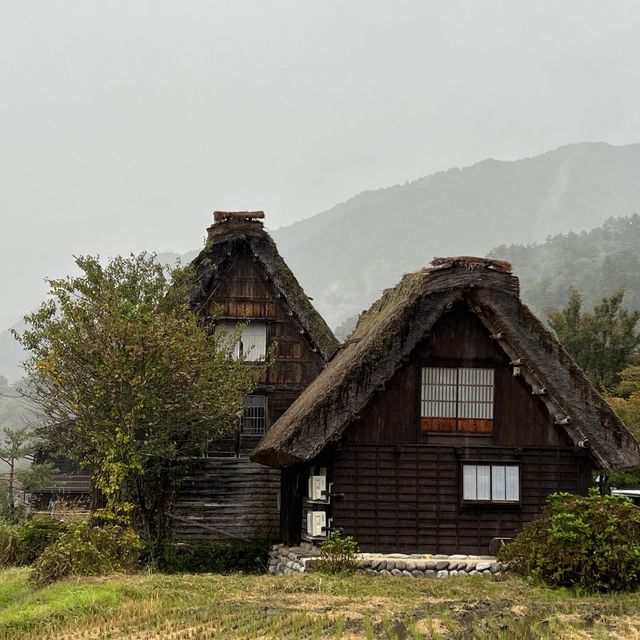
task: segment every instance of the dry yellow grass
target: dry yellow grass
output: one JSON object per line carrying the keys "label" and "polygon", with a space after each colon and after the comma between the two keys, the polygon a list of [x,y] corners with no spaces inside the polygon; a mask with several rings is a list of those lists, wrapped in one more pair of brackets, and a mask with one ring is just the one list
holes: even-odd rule
{"label": "dry yellow grass", "polygon": [[533,586],[515,577],[497,581],[483,577],[440,580],[303,575],[282,577],[229,575],[155,575],[117,576],[66,582],[35,591],[27,583],[28,569],[0,571],[0,638],[20,640],[102,640],[273,639],[281,640],[339,638],[343,640],[365,639],[506,638],[522,639],[545,638],[640,638],[640,595],[585,596]]}

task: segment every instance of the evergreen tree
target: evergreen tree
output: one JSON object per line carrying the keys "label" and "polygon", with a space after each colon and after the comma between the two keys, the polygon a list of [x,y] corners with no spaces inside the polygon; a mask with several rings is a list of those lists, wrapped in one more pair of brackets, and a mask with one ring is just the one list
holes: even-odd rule
{"label": "evergreen tree", "polygon": [[576,290],[571,290],[567,304],[562,310],[552,309],[547,310],[550,325],[560,341],[600,391],[611,391],[619,381],[621,371],[631,363],[640,341],[636,326],[640,318],[640,311],[629,312],[622,307],[624,291],[619,290],[596,306],[592,313],[582,311],[582,298]]}

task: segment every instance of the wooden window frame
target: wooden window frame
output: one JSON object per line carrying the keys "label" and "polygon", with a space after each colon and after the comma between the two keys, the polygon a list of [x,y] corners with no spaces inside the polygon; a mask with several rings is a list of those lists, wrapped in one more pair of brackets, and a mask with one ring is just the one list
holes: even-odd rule
{"label": "wooden window frame", "polygon": [[244,437],[250,437],[254,436],[256,437],[264,435],[268,429],[268,399],[265,394],[255,393],[247,396],[245,399],[258,397],[263,399],[263,403],[262,407],[257,407],[263,409],[262,424],[262,430],[256,430],[255,427],[250,430],[245,430],[245,420],[259,420],[259,416],[246,416],[245,413],[247,409],[251,409],[254,407],[248,407],[243,404],[243,413],[240,422],[240,435]]}
{"label": "wooden window frame", "polygon": [[[498,507],[514,507],[519,508],[522,503],[522,467],[521,462],[517,461],[494,460],[490,461],[484,460],[465,460],[460,462],[459,467],[459,474],[460,502],[463,507],[483,506]],[[512,467],[517,469],[518,500],[501,500],[492,498],[488,500],[486,499],[473,499],[465,498],[464,493],[464,469],[466,466],[485,467],[489,467],[489,487],[490,495],[493,496],[493,467]]]}
{"label": "wooden window frame", "polygon": [[[453,363],[430,362],[421,365],[419,372],[420,432],[425,433],[443,435],[475,435],[484,436],[492,434],[495,420],[497,367],[494,363],[477,362]],[[460,379],[460,370],[472,369],[489,370],[493,372],[492,383],[491,418],[472,418],[460,417],[460,390],[461,386]],[[456,371],[455,395],[455,417],[422,416],[424,382],[423,382],[424,369],[450,369]]]}

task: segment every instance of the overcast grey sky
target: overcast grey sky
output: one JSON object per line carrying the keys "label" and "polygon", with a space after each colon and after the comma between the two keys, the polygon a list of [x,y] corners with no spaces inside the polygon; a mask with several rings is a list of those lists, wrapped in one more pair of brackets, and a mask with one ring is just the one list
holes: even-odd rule
{"label": "overcast grey sky", "polygon": [[637,1],[426,1],[174,1],[0,1],[0,331],[38,303],[45,291],[43,277],[69,273],[74,253],[116,254],[145,249],[183,252],[200,246],[213,209],[264,208],[272,229],[318,212],[363,190],[385,186],[489,157],[508,159],[540,153],[565,143],[593,140],[622,144],[640,140],[640,6]]}

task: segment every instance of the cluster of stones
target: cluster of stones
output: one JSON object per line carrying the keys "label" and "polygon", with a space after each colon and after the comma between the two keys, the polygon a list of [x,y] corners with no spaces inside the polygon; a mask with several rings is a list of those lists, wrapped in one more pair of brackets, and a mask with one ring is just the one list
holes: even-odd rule
{"label": "cluster of stones", "polygon": [[366,557],[371,554],[364,554],[357,568],[371,575],[381,575],[401,577],[426,577],[441,578],[457,576],[468,576],[481,574],[498,575],[506,571],[506,566],[491,556],[443,555],[424,556],[418,555],[391,554],[383,557],[379,556]]}
{"label": "cluster of stones", "polygon": [[282,544],[277,544],[272,547],[269,553],[269,564],[268,569],[269,573],[279,575],[291,575],[297,573],[302,573],[310,570],[307,566],[310,562],[319,557],[319,551],[311,545],[303,542],[300,547],[287,547]]}
{"label": "cluster of stones", "polygon": [[[497,562],[494,556],[395,554],[360,554],[357,569],[367,574],[402,577],[426,577],[441,578],[457,576],[469,576],[481,574],[490,575],[499,575],[507,570],[507,565]],[[273,546],[270,552],[268,569],[270,573],[288,575],[313,571],[313,562],[319,558],[318,549],[309,544],[304,543],[299,547],[287,547],[281,544]]]}

